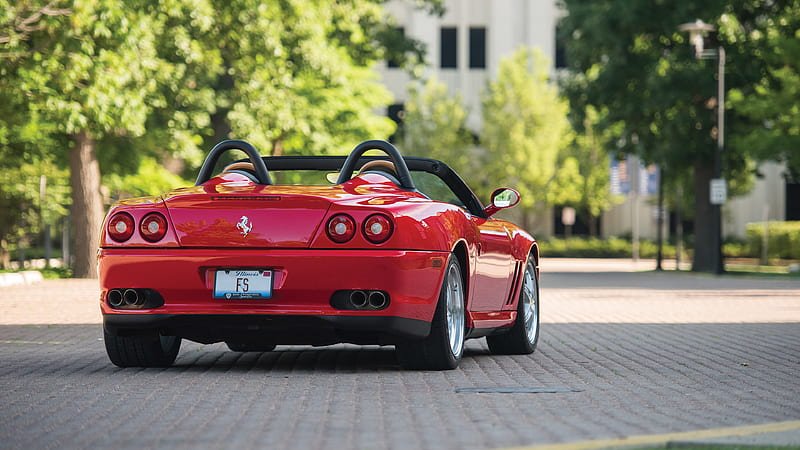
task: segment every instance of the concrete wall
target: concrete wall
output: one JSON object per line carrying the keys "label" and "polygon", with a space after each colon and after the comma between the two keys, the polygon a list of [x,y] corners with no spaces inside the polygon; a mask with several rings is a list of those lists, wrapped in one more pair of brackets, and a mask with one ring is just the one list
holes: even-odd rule
{"label": "concrete wall", "polygon": [[[601,221],[601,229],[603,237],[607,237],[625,235],[633,235],[633,230],[636,225],[636,221],[638,216],[638,226],[640,238],[656,240],[657,234],[657,196],[640,195],[636,197],[628,196],[625,198],[624,202],[614,207],[603,215]],[[665,239],[668,235],[665,216]]]}
{"label": "concrete wall", "polygon": [[[446,13],[442,18],[434,17],[414,8],[411,2],[394,0],[387,4],[386,9],[405,30],[406,35],[423,41],[428,48],[426,77],[434,76],[449,86],[451,93],[460,93],[469,111],[468,126],[478,133],[481,127],[480,106],[480,95],[490,76],[495,76],[501,59],[522,45],[540,48],[550,59],[551,69],[555,53],[555,28],[559,13],[554,0],[449,0],[445,1]],[[439,67],[440,57],[440,27],[456,27],[458,31],[458,67],[454,69],[443,69]],[[469,69],[469,27],[486,27],[486,69]],[[397,103],[403,103],[407,98],[407,86],[411,79],[401,69],[387,68],[385,64],[378,68],[384,83],[394,95]]]}
{"label": "concrete wall", "polygon": [[723,208],[723,236],[732,236],[744,238],[746,225],[753,222],[762,222],[765,218],[765,212],[770,221],[783,221],[786,217],[785,180],[783,176],[785,169],[784,164],[770,163],[764,163],[759,168],[759,172],[765,176],[756,180],[754,188],[751,192],[744,196],[730,199]]}

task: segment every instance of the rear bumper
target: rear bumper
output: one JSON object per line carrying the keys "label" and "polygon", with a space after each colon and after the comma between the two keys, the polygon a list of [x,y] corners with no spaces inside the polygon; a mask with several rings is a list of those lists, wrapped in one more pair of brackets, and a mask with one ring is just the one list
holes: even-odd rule
{"label": "rear bumper", "polygon": [[382,316],[363,317],[353,316],[285,316],[251,315],[168,315],[162,314],[134,315],[104,314],[104,327],[110,334],[137,334],[154,332],[178,336],[202,343],[211,343],[223,341],[246,342],[264,342],[278,344],[300,344],[323,345],[341,342],[350,342],[360,344],[391,344],[402,340],[422,338],[430,333],[430,322],[412,319]]}
{"label": "rear bumper", "polygon": [[[315,326],[341,331],[384,331],[388,334],[415,337],[427,335],[438,297],[448,253],[435,251],[278,249],[272,250],[226,249],[118,249],[101,249],[99,259],[100,281],[102,291],[100,303],[107,327],[135,328],[135,324],[146,326],[162,323],[170,324],[203,321],[203,316],[241,316],[242,326],[248,326],[246,316],[260,316],[257,329],[279,325],[279,318],[285,316],[298,318],[296,325],[311,328]],[[212,298],[214,273],[217,268],[247,268],[270,269],[274,271],[273,298],[262,300],[229,300]],[[358,311],[336,309],[331,304],[331,296],[335,291],[348,289],[379,290],[389,293],[389,305],[386,309]],[[162,307],[140,310],[119,310],[111,308],[106,301],[107,291],[116,288],[154,289],[164,298]],[[204,322],[214,329],[217,321]],[[237,321],[225,321],[231,324],[236,327]]]}

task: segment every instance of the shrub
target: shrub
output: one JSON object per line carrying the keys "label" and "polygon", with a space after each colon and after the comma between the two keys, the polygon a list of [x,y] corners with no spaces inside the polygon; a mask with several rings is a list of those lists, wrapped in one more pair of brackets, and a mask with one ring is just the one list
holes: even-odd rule
{"label": "shrub", "polygon": [[726,240],[723,244],[723,256],[730,258],[754,258],[759,256],[753,253],[749,245],[746,241],[730,240]]}
{"label": "shrub", "polygon": [[[543,241],[540,246],[541,254],[546,257],[624,258],[632,257],[632,245],[630,241],[617,237],[613,237],[606,239],[577,237],[565,238],[551,238]],[[657,243],[643,239],[640,243],[639,251],[641,258],[655,258],[657,253]],[[663,248],[663,258],[675,258],[675,247],[665,242]]]}
{"label": "shrub", "polygon": [[[795,259],[800,259],[800,221],[788,221],[784,222],[768,222],[768,246],[767,248],[768,258]],[[756,257],[761,255],[763,242],[764,222],[749,223],[746,228],[747,240],[751,255]]]}

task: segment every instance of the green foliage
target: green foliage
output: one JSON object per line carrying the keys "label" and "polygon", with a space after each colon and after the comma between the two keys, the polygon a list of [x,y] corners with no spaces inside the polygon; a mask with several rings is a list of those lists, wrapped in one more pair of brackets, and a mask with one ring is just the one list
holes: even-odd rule
{"label": "green foliage", "polygon": [[[542,241],[540,248],[542,257],[602,258],[630,258],[632,254],[632,246],[631,241],[617,237],[613,237],[605,239],[576,237],[566,238],[552,238]],[[657,245],[654,241],[642,240],[639,247],[639,253],[642,258],[655,258],[657,253]],[[674,258],[676,253],[675,247],[670,244],[664,243],[663,252],[663,258]]]}
{"label": "green foliage", "polygon": [[405,105],[404,124],[398,145],[407,154],[434,158],[445,162],[463,176],[473,179],[476,174],[471,149],[473,147],[471,137],[466,127],[466,123],[468,114],[459,95],[452,96],[448,93],[447,86],[433,77],[422,84],[412,84],[409,89],[409,98]]}
{"label": "green foliage", "polygon": [[491,190],[498,185],[508,185],[517,188],[521,195],[521,205],[527,208],[548,202],[548,190],[555,176],[559,153],[568,142],[569,124],[567,120],[567,103],[559,97],[558,89],[549,82],[548,62],[539,50],[522,48],[500,62],[497,78],[489,83],[482,99],[484,126],[481,137],[482,143],[487,150],[480,158],[485,175],[484,182],[476,188],[482,198],[488,198]]}
{"label": "green foliage", "polygon": [[610,160],[605,148],[612,135],[612,130],[600,128],[601,115],[594,107],[589,106],[577,117],[582,117],[583,122],[573,135],[571,144],[562,153],[562,159],[549,194],[550,204],[569,206],[590,217],[598,217],[603,213],[622,200],[610,194]]}
{"label": "green foliage", "polygon": [[750,41],[766,65],[765,76],[760,77],[752,90],[739,88],[730,92],[731,107],[751,123],[747,133],[737,134],[735,143],[737,147],[748,149],[759,159],[777,159],[786,161],[794,176],[800,179],[800,2],[794,1],[781,5],[775,14],[760,18],[762,26],[745,34],[744,30],[740,31],[740,27],[736,27],[737,36]]}
{"label": "green foliage", "polygon": [[9,83],[15,84],[2,91],[13,93],[24,91],[28,113],[40,116],[56,127],[58,132],[71,136],[85,130],[97,137],[110,133],[140,135],[145,131],[144,123],[149,112],[149,101],[157,86],[159,79],[167,75],[164,64],[158,58],[156,41],[160,25],[157,19],[115,0],[102,0],[93,2],[77,2],[72,6],[70,15],[46,21],[37,32],[23,55],[11,61]]}
{"label": "green foliage", "polygon": [[[393,101],[389,93],[379,82],[372,65],[388,56],[412,69],[421,60],[425,50],[419,42],[403,37],[386,18],[382,0],[306,1],[294,0],[213,2],[209,0],[100,0],[86,1],[0,0],[0,171],[4,180],[31,167],[66,167],[67,154],[79,133],[92,137],[105,183],[114,196],[152,194],[184,182],[162,168],[159,162],[176,160],[191,176],[209,147],[228,136],[250,140],[264,153],[333,153],[347,151],[354,143],[369,138],[388,137],[394,130],[393,122],[377,112]],[[39,222],[33,200],[39,192],[33,184],[18,177],[16,185],[1,188],[0,203],[3,208],[0,238],[33,232],[31,224]],[[91,181],[88,188],[74,193],[73,205],[94,205],[100,197]],[[415,0],[414,5],[441,15],[442,0]],[[60,215],[69,200],[53,198]],[[94,245],[90,238],[75,243],[84,247]],[[74,254],[87,254],[76,247]]]}
{"label": "green foliage", "polygon": [[[789,221],[785,222],[768,222],[768,258],[800,259],[800,221]],[[759,258],[763,250],[763,243],[764,223],[749,223],[746,228],[747,238],[750,250],[750,256]]]}
{"label": "green foliage", "polygon": [[218,8],[214,32],[210,34],[211,43],[223,54],[221,75],[215,82],[218,120],[226,122],[232,136],[249,140],[264,153],[282,153],[319,154],[344,152],[354,143],[369,138],[387,138],[394,130],[394,123],[388,118],[374,114],[376,109],[385,108],[391,101],[391,95],[379,82],[372,66],[382,54],[380,46],[362,24],[375,24],[383,17],[379,2],[360,0],[340,2],[288,0],[264,3],[253,0],[236,0]]}
{"label": "green foliage", "polygon": [[728,258],[748,258],[757,257],[750,247],[747,242],[731,241],[730,240],[723,243],[722,251],[724,256]]}
{"label": "green foliage", "polygon": [[190,182],[170,172],[160,164],[154,158],[144,158],[139,166],[138,171],[132,174],[122,175],[113,173],[106,176],[103,183],[110,191],[111,197],[116,199],[130,197],[161,195],[173,189],[191,184]]}
{"label": "green foliage", "polygon": [[[567,39],[567,59],[574,75],[563,84],[574,111],[582,111],[587,104],[607,112],[600,127],[617,127],[613,137],[607,141],[606,150],[612,153],[636,154],[646,163],[656,163],[672,180],[668,186],[692,177],[691,183],[684,186],[683,193],[667,199],[670,204],[682,203],[686,195],[694,198],[694,227],[698,240],[692,270],[715,271],[715,228],[706,195],[709,181],[714,175],[714,156],[717,149],[717,81],[718,61],[715,57],[696,59],[684,33],[678,30],[680,24],[700,18],[718,28],[716,42],[710,37],[706,48],[713,51],[723,46],[727,55],[725,85],[732,98],[725,106],[725,149],[720,155],[730,197],[751,190],[757,163],[766,160],[788,160],[793,165],[798,148],[792,133],[796,133],[796,114],[791,111],[799,103],[789,71],[781,71],[782,66],[796,67],[796,58],[781,52],[779,41],[787,49],[797,44],[798,0],[773,1],[751,0],[732,2],[728,0],[653,2],[629,2],[617,0],[560,0],[568,13],[561,23],[561,31]],[[751,109],[750,96],[757,100]],[[778,53],[782,58],[769,58]]]}
{"label": "green foliage", "polygon": [[[68,213],[66,207],[69,197],[68,172],[49,161],[39,161],[32,163],[22,163],[16,167],[0,167],[0,234],[0,238],[15,240],[40,233],[45,224],[54,225]],[[46,178],[43,198],[41,189],[42,177]]]}
{"label": "green foliage", "polygon": [[[783,155],[796,154],[797,144],[773,145],[764,141],[758,146],[751,145],[765,125],[752,120],[760,116],[772,118],[772,126],[784,119],[791,123],[792,109],[781,108],[778,97],[796,110],[797,95],[787,83],[785,91],[776,91],[773,96],[759,94],[759,86],[765,83],[774,87],[783,66],[799,60],[787,50],[797,46],[798,2],[766,2],[759,0],[732,2],[721,0],[697,2],[687,0],[656,4],[603,0],[588,2],[577,0],[561,0],[569,13],[562,22],[562,31],[568,38],[568,60],[576,75],[563,84],[574,109],[589,104],[608,111],[601,124],[619,126],[614,139],[607,141],[606,148],[610,152],[639,154],[646,162],[659,164],[672,175],[679,176],[698,164],[710,164],[715,147],[716,131],[716,60],[697,60],[692,56],[686,35],[678,30],[678,25],[699,17],[720,28],[719,37],[728,54],[726,85],[730,89],[732,102],[727,107],[726,128],[730,143],[724,154],[725,177],[732,182],[732,192],[747,192],[755,161],[779,158]],[[771,135],[789,137],[791,128],[779,127]],[[744,107],[755,99],[756,105]],[[771,60],[769,55],[780,56]]]}

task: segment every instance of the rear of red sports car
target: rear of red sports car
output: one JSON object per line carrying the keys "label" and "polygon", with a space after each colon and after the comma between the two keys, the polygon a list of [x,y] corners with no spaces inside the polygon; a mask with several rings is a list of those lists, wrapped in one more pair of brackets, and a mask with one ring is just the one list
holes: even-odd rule
{"label": "rear of red sports car", "polygon": [[[532,353],[538,338],[538,293],[535,260],[527,255],[533,241],[523,231],[489,218],[494,211],[515,205],[519,195],[511,189],[498,189],[485,211],[463,181],[441,162],[430,160],[413,162],[425,193],[417,188],[406,161],[392,145],[382,141],[367,141],[356,147],[346,159],[270,159],[271,169],[250,143],[226,140],[213,148],[203,165],[194,187],[176,190],[164,196],[127,200],[114,205],[106,218],[98,258],[106,351],[117,366],[168,366],[175,360],[183,338],[206,344],[224,342],[233,351],[270,351],[278,344],[328,345],[334,343],[395,344],[400,365],[411,368],[452,369],[458,365],[466,338],[486,336],[494,350],[503,353]],[[480,235],[487,234],[485,262],[480,268],[483,288],[476,317],[469,312],[470,260],[480,253]],[[221,154],[230,150],[242,150],[249,156],[214,175]],[[323,183],[273,183],[272,175],[295,180],[305,177],[304,170],[322,179]],[[363,159],[364,151],[382,149],[390,160]],[[528,288],[520,289],[523,260]],[[497,304],[487,312],[485,303],[491,298]],[[526,301],[514,302],[517,291]]]}
{"label": "rear of red sports car", "polygon": [[[134,200],[117,205],[107,216],[99,257],[103,312],[106,332],[123,335],[156,331],[164,335],[175,335],[201,342],[330,344],[334,342],[391,343],[398,339],[427,336],[449,252],[419,249],[425,246],[412,243],[414,233],[395,231],[413,226],[414,218],[396,214],[406,199],[396,195],[392,206],[359,204],[373,196],[349,194],[341,187],[260,186],[244,181],[234,174],[218,177],[203,186],[175,192],[166,197]],[[361,184],[368,193],[364,179],[355,179],[350,184]]]}

